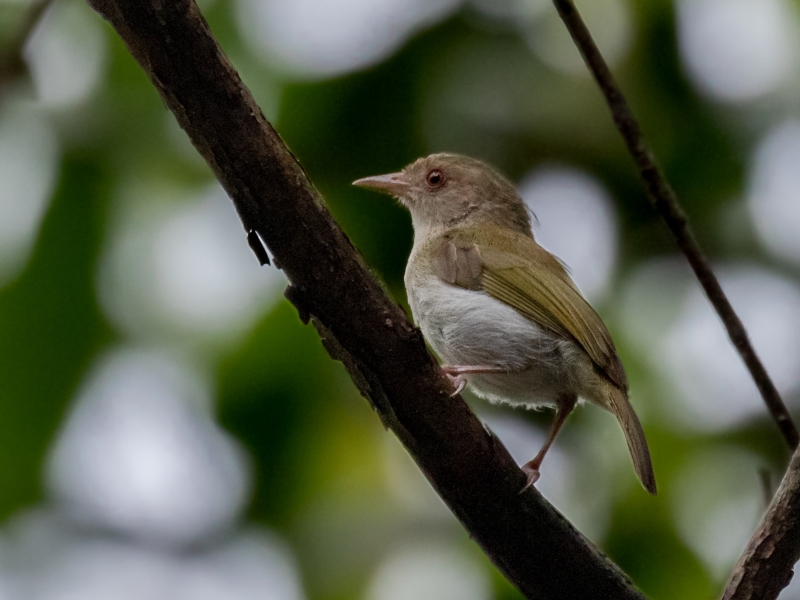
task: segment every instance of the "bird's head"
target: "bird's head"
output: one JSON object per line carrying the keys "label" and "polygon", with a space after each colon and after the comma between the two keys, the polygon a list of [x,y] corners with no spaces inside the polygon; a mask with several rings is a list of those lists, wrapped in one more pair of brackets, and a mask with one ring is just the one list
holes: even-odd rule
{"label": "bird's head", "polygon": [[355,181],[354,185],[390,194],[398,198],[410,211],[415,232],[419,233],[456,227],[491,224],[509,228],[529,236],[531,232],[530,217],[523,202],[510,182],[492,168],[478,160],[450,153],[438,153],[418,160],[396,173],[363,178]]}

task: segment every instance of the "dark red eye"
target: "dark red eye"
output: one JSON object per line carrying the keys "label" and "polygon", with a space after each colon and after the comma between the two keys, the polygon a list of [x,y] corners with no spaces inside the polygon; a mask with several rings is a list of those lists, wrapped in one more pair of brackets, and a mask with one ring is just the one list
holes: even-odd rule
{"label": "dark red eye", "polygon": [[429,187],[434,188],[439,187],[444,184],[445,180],[445,175],[441,170],[437,169],[433,169],[429,171],[426,177],[426,181]]}

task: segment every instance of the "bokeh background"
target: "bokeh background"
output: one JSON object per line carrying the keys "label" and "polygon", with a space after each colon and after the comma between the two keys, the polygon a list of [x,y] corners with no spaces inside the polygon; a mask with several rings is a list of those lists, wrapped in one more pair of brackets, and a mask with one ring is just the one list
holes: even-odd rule
{"label": "bokeh background", "polygon": [[[283,297],[284,275],[255,261],[231,204],[113,31],[81,0],[53,0],[22,48],[23,69],[5,69],[0,89],[0,600],[509,600],[521,598],[479,552],[318,340]],[[620,430],[610,415],[590,406],[574,413],[545,463],[539,489],[655,599],[707,599],[717,596],[781,476],[789,453],[690,272],[650,208],[596,88],[548,0],[203,0],[200,7],[242,77],[329,204],[330,210],[400,303],[406,302],[401,278],[412,237],[408,216],[392,200],[349,186],[358,177],[397,170],[419,156],[444,149],[480,157],[509,174],[538,218],[536,237],[570,266],[577,282],[608,323],[629,373],[633,402],[650,439],[661,494],[652,499],[637,484]],[[629,98],[725,287],[795,417],[800,419],[800,6],[796,0],[584,0],[578,3]],[[485,405],[466,396],[520,463],[535,454],[553,417]],[[0,56],[9,57],[34,5],[29,0],[0,0]],[[800,600],[798,580],[780,598]]]}

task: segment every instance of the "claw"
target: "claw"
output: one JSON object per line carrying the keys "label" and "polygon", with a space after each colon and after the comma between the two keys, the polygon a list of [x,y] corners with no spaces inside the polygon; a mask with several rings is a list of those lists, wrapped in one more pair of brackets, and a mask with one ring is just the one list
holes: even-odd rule
{"label": "claw", "polygon": [[534,486],[534,485],[538,480],[540,476],[539,470],[526,464],[520,469],[525,473],[527,478],[527,482],[525,486],[521,489],[519,493],[521,494],[529,488]]}
{"label": "claw", "polygon": [[453,385],[455,390],[449,397],[453,397],[461,393],[466,386],[467,382],[466,378],[462,375],[452,375],[446,372],[445,371],[446,376]]}
{"label": "claw", "polygon": [[457,390],[450,397],[460,394],[468,383],[468,375],[475,374],[488,374],[505,373],[509,371],[499,367],[476,365],[465,366],[457,365],[444,365],[442,370]]}

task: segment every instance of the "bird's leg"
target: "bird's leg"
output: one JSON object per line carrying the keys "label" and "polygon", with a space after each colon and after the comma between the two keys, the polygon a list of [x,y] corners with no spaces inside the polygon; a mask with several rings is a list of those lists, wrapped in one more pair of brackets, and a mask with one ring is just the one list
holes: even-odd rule
{"label": "bird's leg", "polygon": [[539,468],[547,452],[567,418],[577,404],[577,397],[573,395],[560,398],[557,403],[557,412],[547,440],[538,453],[534,458],[521,467],[522,471],[527,475],[527,483],[521,492],[533,485],[539,478]]}
{"label": "bird's leg", "polygon": [[478,374],[487,374],[506,373],[507,369],[496,367],[481,365],[469,365],[465,366],[443,366],[442,370],[456,389],[451,396],[456,396],[464,389],[468,382],[467,375]]}

